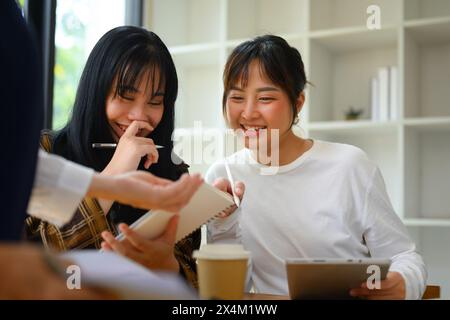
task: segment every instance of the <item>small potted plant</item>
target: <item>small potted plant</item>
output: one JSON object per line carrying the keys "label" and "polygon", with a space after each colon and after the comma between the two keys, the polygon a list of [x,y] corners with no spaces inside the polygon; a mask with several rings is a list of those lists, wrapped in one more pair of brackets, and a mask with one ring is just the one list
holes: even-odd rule
{"label": "small potted plant", "polygon": [[348,120],[358,120],[363,113],[363,109],[356,109],[352,106],[350,106],[348,110],[345,113],[345,119]]}

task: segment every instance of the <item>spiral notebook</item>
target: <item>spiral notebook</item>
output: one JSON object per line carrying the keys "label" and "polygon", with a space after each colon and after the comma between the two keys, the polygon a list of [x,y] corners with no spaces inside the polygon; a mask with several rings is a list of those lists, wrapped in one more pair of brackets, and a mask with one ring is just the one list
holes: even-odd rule
{"label": "spiral notebook", "polygon": [[[176,238],[177,242],[188,236],[202,225],[233,206],[234,205],[233,197],[227,193],[221,191],[204,182],[193,196],[188,204],[180,212],[180,219],[178,223]],[[162,210],[153,210],[148,212],[130,226],[133,229],[139,234],[149,239],[155,238],[161,235],[164,231],[170,219],[175,214]],[[124,238],[124,234],[120,234],[116,237],[120,240]]]}

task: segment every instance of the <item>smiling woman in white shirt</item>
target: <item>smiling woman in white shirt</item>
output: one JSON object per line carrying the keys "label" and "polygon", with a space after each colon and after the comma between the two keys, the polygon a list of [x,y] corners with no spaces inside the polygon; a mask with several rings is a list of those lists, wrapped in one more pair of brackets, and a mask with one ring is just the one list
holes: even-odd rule
{"label": "smiling woman in white shirt", "polygon": [[[288,289],[284,261],[288,258],[391,258],[391,264],[387,277],[381,283],[381,289],[355,288],[348,293],[353,296],[370,299],[420,299],[424,291],[426,282],[426,271],[424,263],[406,229],[394,211],[387,193],[381,172],[362,150],[354,146],[301,138],[294,134],[292,127],[305,102],[304,88],[307,82],[302,59],[300,53],[283,39],[275,36],[262,36],[241,44],[229,56],[224,73],[223,113],[229,126],[243,134],[245,148],[226,159],[235,179],[243,182],[246,190],[240,207],[228,217],[217,219],[208,225],[208,243],[239,242],[252,253],[251,282],[257,293],[288,294]],[[218,161],[208,171],[205,180],[223,189],[228,188],[222,178],[227,176],[223,161]],[[267,155],[271,162],[263,161],[263,145],[267,146]],[[277,169],[271,174],[267,174],[270,167]]]}

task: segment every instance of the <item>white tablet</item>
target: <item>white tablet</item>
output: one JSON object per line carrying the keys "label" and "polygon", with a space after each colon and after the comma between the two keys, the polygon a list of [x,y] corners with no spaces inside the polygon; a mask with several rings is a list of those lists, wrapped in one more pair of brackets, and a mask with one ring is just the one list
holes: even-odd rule
{"label": "white tablet", "polygon": [[365,259],[290,259],[286,260],[286,266],[290,299],[352,299],[349,293],[351,289],[358,288],[371,277],[370,281],[379,275],[380,280],[384,280],[389,269],[390,263],[390,259],[377,259],[367,258]]}

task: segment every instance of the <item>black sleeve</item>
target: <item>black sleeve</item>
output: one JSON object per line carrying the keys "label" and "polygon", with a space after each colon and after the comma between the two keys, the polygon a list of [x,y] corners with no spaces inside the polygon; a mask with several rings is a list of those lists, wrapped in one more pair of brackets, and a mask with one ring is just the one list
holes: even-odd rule
{"label": "black sleeve", "polygon": [[0,165],[2,189],[0,201],[2,205],[0,212],[0,240],[19,241],[26,216],[26,211],[34,180],[39,140],[39,131],[42,124],[43,114],[43,91],[40,85],[41,81],[41,73],[36,44],[29,31],[19,8],[14,0],[1,0],[0,5],[0,94],[2,101],[2,114],[5,120],[2,126],[3,147],[5,151],[0,158]]}

